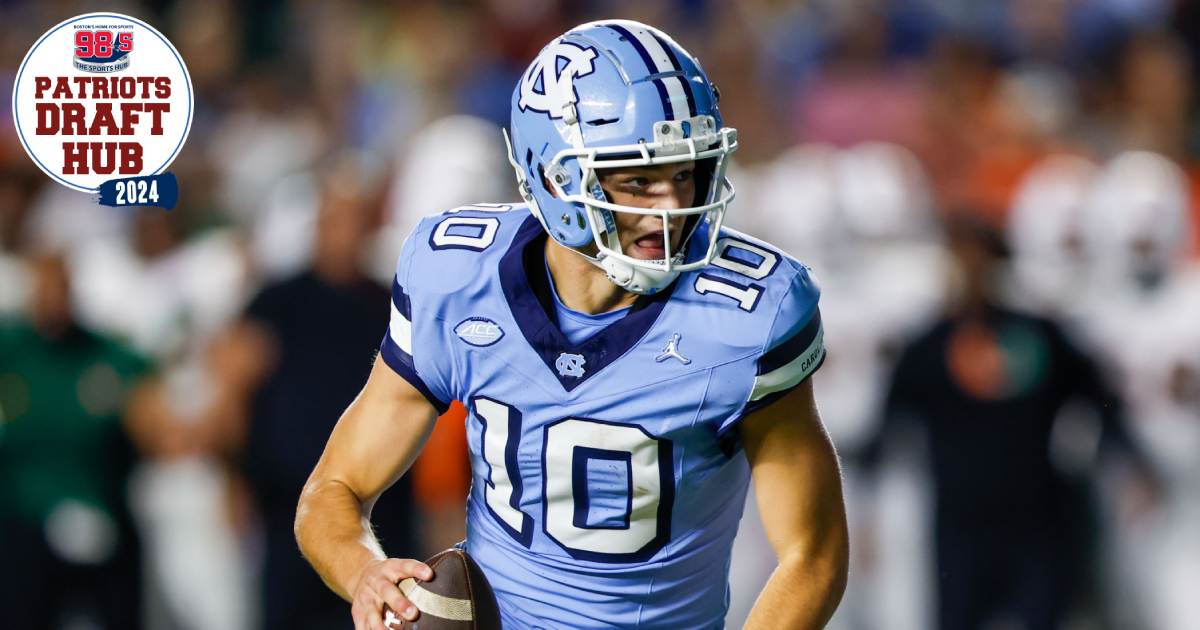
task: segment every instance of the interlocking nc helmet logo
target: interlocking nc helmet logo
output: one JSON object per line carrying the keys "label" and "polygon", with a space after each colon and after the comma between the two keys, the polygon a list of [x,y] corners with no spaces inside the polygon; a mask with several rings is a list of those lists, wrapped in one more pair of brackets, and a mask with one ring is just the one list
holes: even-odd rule
{"label": "interlocking nc helmet logo", "polygon": [[674,333],[663,351],[655,359],[656,362],[662,362],[670,358],[678,359],[682,364],[687,365],[691,363],[691,360],[681,355],[678,350],[678,344],[681,338],[680,333]]}
{"label": "interlocking nc helmet logo", "polygon": [[584,367],[585,359],[582,355],[563,353],[557,359],[555,365],[558,372],[561,376],[568,376],[576,378],[580,378],[584,376],[585,372]]}
{"label": "interlocking nc helmet logo", "polygon": [[570,43],[558,41],[551,44],[539,55],[522,81],[519,105],[522,111],[529,110],[547,113],[551,118],[562,118],[562,106],[568,102],[574,102],[573,85],[574,78],[590,75],[595,70],[593,61],[597,56],[597,51],[592,48],[584,48]]}

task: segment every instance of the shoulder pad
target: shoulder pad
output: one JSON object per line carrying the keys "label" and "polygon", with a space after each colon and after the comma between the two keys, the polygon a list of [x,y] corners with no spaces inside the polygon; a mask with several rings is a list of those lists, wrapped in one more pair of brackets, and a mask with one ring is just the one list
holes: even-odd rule
{"label": "shoulder pad", "polygon": [[494,264],[503,255],[516,232],[530,214],[527,206],[516,204],[473,204],[423,218],[406,241],[397,265],[396,278],[410,294],[415,291],[427,294],[451,294],[462,290],[480,277],[481,271]]}

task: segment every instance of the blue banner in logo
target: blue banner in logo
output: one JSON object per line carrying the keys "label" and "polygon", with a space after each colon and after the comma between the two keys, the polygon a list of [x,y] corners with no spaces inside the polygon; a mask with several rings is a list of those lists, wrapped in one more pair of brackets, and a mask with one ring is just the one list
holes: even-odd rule
{"label": "blue banner in logo", "polygon": [[179,189],[177,179],[174,174],[168,172],[157,175],[109,180],[101,184],[99,191],[99,204],[117,207],[138,206],[156,206],[171,210],[178,203]]}

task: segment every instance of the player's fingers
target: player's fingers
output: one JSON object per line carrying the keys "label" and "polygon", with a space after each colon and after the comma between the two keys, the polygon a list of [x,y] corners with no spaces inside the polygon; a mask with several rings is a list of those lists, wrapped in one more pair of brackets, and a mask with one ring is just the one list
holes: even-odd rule
{"label": "player's fingers", "polygon": [[384,622],[385,617],[381,613],[381,615],[371,618],[368,630],[391,630]]}
{"label": "player's fingers", "polygon": [[415,620],[419,612],[414,604],[406,597],[395,583],[390,582],[385,579],[381,579],[380,581],[373,584],[378,594],[387,606],[398,615],[410,621]]}
{"label": "player's fingers", "polygon": [[402,622],[404,622],[403,618],[397,615],[389,608],[384,611],[384,617],[383,621],[384,627],[388,630],[400,630]]}
{"label": "player's fingers", "polygon": [[428,581],[433,579],[433,572],[431,568],[422,562],[411,559],[393,559],[386,560],[383,570],[384,575],[395,582],[406,577],[414,577],[424,581]]}
{"label": "player's fingers", "polygon": [[352,605],[351,612],[355,630],[369,630],[368,619],[365,610],[365,606],[361,603],[360,599],[357,597]]}
{"label": "player's fingers", "polygon": [[357,630],[373,630],[372,621],[376,619],[382,619],[384,601],[370,584],[365,584],[356,595],[352,609]]}

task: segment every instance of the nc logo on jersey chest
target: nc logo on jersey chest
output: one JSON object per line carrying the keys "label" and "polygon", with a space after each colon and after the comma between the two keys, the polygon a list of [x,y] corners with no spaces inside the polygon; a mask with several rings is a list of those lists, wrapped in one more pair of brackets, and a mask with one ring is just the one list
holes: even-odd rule
{"label": "nc logo on jersey chest", "polygon": [[565,352],[560,354],[555,363],[556,368],[560,376],[568,376],[576,378],[582,378],[585,373],[584,367],[585,359],[582,355],[576,354],[570,354]]}
{"label": "nc logo on jersey chest", "polygon": [[573,79],[594,73],[594,60],[597,56],[597,51],[592,48],[586,48],[560,41],[551,44],[541,53],[522,80],[519,104],[522,111],[529,110],[547,113],[551,118],[562,118],[562,106],[573,99]]}
{"label": "nc logo on jersey chest", "polygon": [[484,317],[471,317],[459,323],[454,330],[455,334],[466,343],[473,346],[482,347],[493,345],[504,336],[504,332],[496,322]]}

